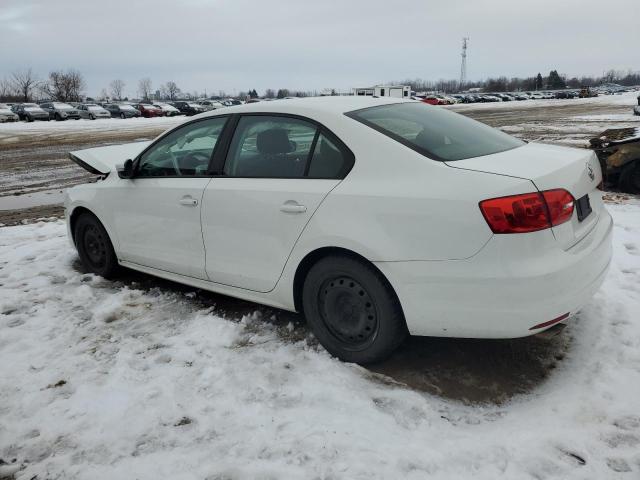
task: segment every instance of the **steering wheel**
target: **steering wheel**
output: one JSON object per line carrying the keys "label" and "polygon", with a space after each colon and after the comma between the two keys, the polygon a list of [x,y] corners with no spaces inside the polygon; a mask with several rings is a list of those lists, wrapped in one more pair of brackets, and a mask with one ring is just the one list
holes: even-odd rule
{"label": "steering wheel", "polygon": [[201,166],[208,167],[210,156],[202,152],[196,152],[189,152],[182,160],[183,164],[187,167],[184,169],[192,170],[191,165],[193,165],[193,169],[194,171],[198,170]]}

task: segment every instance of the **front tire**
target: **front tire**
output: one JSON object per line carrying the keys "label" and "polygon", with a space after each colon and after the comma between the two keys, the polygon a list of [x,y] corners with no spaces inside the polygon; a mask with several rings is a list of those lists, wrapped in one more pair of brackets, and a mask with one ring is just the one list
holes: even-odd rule
{"label": "front tire", "polygon": [[304,282],[302,299],[304,314],[310,327],[322,345],[333,355],[345,361],[363,364],[378,362],[384,360],[400,345],[407,335],[406,323],[397,297],[380,272],[367,263],[345,256],[332,256],[321,259],[310,269]]}
{"label": "front tire", "polygon": [[125,118],[126,120],[126,115],[123,113],[121,113],[120,116],[120,118],[124,120]]}
{"label": "front tire", "polygon": [[118,268],[117,258],[108,234],[102,224],[94,215],[87,213],[83,213],[77,220],[74,227],[74,240],[80,258],[84,266],[91,272],[108,279],[114,276]]}

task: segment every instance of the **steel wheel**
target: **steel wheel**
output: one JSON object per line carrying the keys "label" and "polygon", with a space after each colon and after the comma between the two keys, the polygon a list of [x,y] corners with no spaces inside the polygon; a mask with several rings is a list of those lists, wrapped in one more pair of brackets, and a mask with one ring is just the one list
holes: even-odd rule
{"label": "steel wheel", "polygon": [[341,342],[356,350],[363,348],[374,338],[378,330],[378,314],[373,300],[370,295],[360,283],[348,276],[342,276],[326,280],[321,287],[318,300],[320,313],[329,331]]}
{"label": "steel wheel", "polygon": [[378,362],[389,356],[401,343],[408,333],[400,304],[391,286],[377,269],[366,261],[346,256],[335,255],[325,257],[316,262],[309,270],[304,281],[302,292],[302,306],[305,317],[317,339],[330,353],[343,360],[363,364]]}
{"label": "steel wheel", "polygon": [[88,259],[94,268],[102,268],[106,262],[107,250],[107,245],[104,237],[95,225],[89,225],[84,228],[82,242]]}

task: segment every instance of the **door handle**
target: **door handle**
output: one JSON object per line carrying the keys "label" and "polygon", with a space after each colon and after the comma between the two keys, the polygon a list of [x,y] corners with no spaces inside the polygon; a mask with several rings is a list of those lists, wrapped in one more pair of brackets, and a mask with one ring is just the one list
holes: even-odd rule
{"label": "door handle", "polygon": [[303,213],[307,210],[306,206],[297,203],[297,202],[290,200],[281,205],[280,210],[281,212],[288,213]]}
{"label": "door handle", "polygon": [[193,197],[182,197],[179,202],[181,205],[188,206],[192,206],[194,207],[198,205],[198,201],[197,200],[192,198]]}

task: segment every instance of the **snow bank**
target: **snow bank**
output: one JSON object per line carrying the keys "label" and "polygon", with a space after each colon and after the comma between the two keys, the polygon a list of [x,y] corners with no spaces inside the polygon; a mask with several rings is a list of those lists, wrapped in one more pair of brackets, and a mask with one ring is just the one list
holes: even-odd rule
{"label": "snow bank", "polygon": [[336,361],[318,347],[280,335],[277,327],[251,315],[239,321],[226,320],[187,296],[154,288],[144,291],[79,272],[62,222],[0,228],[0,458],[24,467],[16,478],[113,479],[310,479],[315,478],[384,479],[611,478],[624,473],[636,479],[640,469],[640,203],[609,206],[615,217],[615,251],[611,272],[599,294],[572,322],[566,333],[574,337],[568,355],[536,391],[501,406],[468,406],[376,380],[366,369]]}

